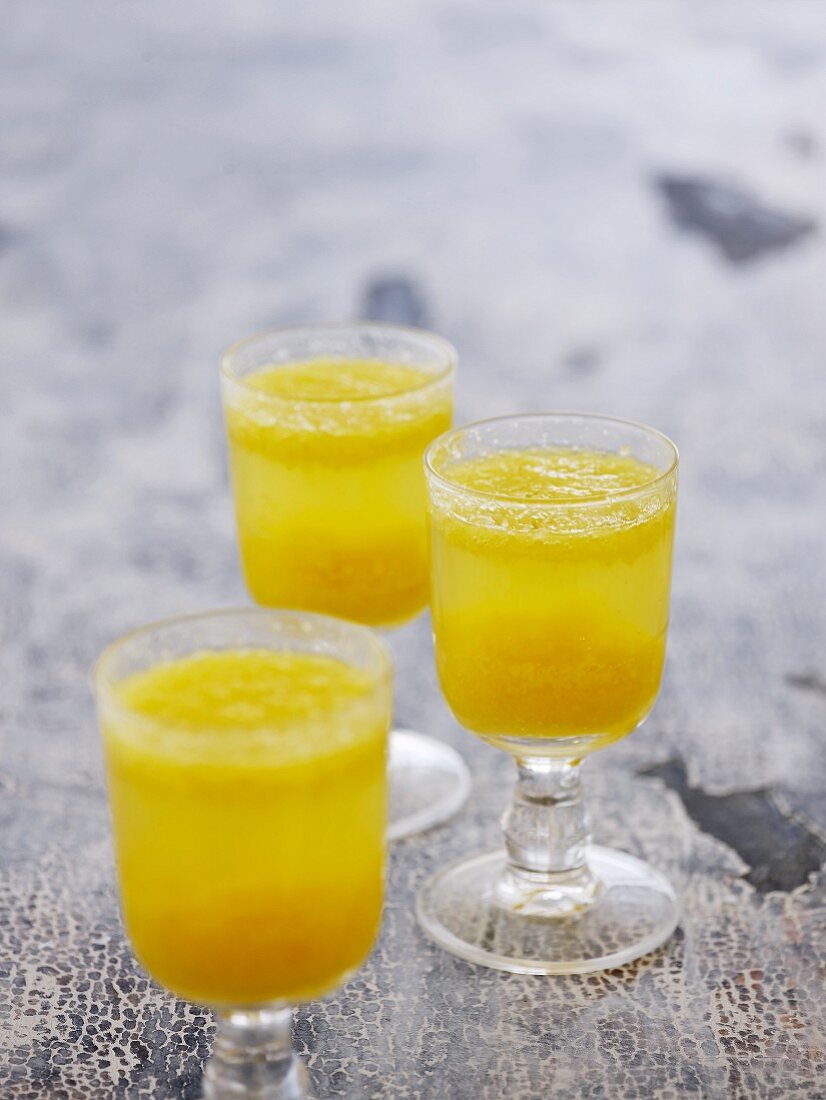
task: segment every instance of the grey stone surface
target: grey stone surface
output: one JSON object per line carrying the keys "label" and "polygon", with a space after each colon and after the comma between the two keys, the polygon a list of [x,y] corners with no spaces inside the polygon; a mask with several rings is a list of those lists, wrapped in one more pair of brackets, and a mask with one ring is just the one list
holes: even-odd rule
{"label": "grey stone surface", "polygon": [[[233,544],[216,376],[218,353],[238,336],[278,323],[415,307],[460,348],[459,418],[552,407],[602,411],[654,423],[679,441],[683,468],[669,663],[662,698],[645,728],[588,764],[596,837],[642,855],[672,876],[684,897],[683,927],[669,946],[641,964],[591,978],[539,979],[473,969],[425,943],[410,911],[416,886],[445,859],[492,844],[510,780],[509,762],[459,730],[438,694],[425,620],[398,636],[398,721],[433,731],[461,749],[474,771],[474,797],[454,824],[394,848],[381,942],[361,974],[338,996],[300,1010],[295,1031],[322,1096],[409,1098],[594,1097],[822,1097],[826,1095],[825,910],[822,874],[791,890],[755,890],[738,844],[736,792],[767,789],[773,806],[818,843],[826,826],[826,323],[824,235],[812,232],[733,266],[709,238],[676,227],[655,181],[664,177],[724,181],[779,215],[826,225],[826,24],[821,3],[579,2],[318,3],[6,0],[0,42],[0,495],[0,1094],[3,1098],[194,1097],[212,1030],[205,1015],[157,990],[134,964],[117,917],[103,787],[86,671],[102,645],[136,623],[177,612],[244,601]],[[727,833],[682,805],[680,790],[718,798]],[[676,758],[687,771],[681,788],[644,771]]]}

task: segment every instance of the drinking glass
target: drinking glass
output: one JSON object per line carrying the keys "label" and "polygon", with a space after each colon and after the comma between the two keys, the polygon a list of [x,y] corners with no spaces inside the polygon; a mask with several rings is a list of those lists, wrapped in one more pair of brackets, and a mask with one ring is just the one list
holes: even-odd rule
{"label": "drinking glass", "polygon": [[419,894],[416,913],[425,932],[444,948],[472,962],[520,973],[582,973],[621,965],[653,950],[670,936],[679,917],[676,896],[664,876],[631,855],[591,845],[580,780],[583,757],[627,735],[646,718],[658,694],[666,645],[678,458],[674,444],[650,428],[603,416],[549,414],[504,417],[459,428],[434,441],[426,454],[432,557],[432,608],[437,665],[442,689],[455,717],[470,730],[515,758],[518,776],[511,803],[503,818],[504,848],[461,860],[435,874]]}
{"label": "drinking glass", "polygon": [[[412,619],[426,607],[429,594],[425,482],[422,459],[426,445],[450,426],[456,354],[451,344],[430,333],[397,325],[354,323],[286,327],[244,340],[227,351],[220,367],[241,562],[248,593],[260,605],[305,608],[380,627],[393,627]],[[410,731],[393,731],[390,743],[390,798],[389,835],[393,840],[431,826],[454,814],[465,801],[471,781],[461,757],[441,741]]]}
{"label": "drinking glass", "polygon": [[248,1095],[275,1100],[295,1100],[306,1095],[306,1073],[291,1046],[291,1006],[324,995],[345,982],[363,962],[377,933],[382,905],[386,815],[386,745],[391,709],[391,664],[384,643],[368,628],[313,614],[251,609],[201,614],[149,625],[112,644],[98,660],[94,680],[105,756],[122,910],[127,931],[141,964],[164,986],[181,997],[210,1006],[218,1015],[218,1032],[204,1076],[204,1096],[212,1100]]}

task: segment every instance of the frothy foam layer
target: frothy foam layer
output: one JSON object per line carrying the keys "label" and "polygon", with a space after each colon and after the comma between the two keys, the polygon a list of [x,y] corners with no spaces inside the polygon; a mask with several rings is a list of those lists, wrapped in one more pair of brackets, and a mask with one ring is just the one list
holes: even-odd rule
{"label": "frothy foam layer", "polygon": [[673,505],[673,476],[662,478],[660,469],[622,453],[570,448],[540,447],[520,450],[504,450],[455,463],[439,473],[446,481],[434,481],[431,486],[432,509],[438,523],[464,527],[464,538],[475,542],[499,534],[533,541],[598,535],[603,532],[640,526]]}
{"label": "frothy foam layer", "polygon": [[386,397],[416,389],[426,384],[433,376],[427,372],[414,366],[377,360],[325,357],[278,366],[265,367],[246,377],[245,383],[255,389],[274,396],[307,401],[354,401]]}
{"label": "frothy foam layer", "polygon": [[530,448],[516,451],[501,451],[459,463],[451,467],[448,475],[451,482],[475,491],[519,501],[546,503],[599,498],[626,492],[644,486],[657,478],[659,470],[626,454],[568,448]]}
{"label": "frothy foam layer", "polygon": [[324,358],[265,367],[239,380],[225,380],[224,391],[230,440],[245,448],[282,461],[345,462],[371,460],[379,446],[387,454],[415,446],[424,446],[449,426],[451,410],[451,380],[416,366],[378,360]]}
{"label": "frothy foam layer", "polygon": [[374,680],[367,672],[325,655],[252,649],[197,652],[183,658],[161,663],[125,678],[112,689],[110,705],[118,713],[107,725],[112,736],[142,752],[211,759],[231,764],[256,762],[265,753],[269,763],[285,763],[324,754],[375,735],[379,705],[374,700]]}

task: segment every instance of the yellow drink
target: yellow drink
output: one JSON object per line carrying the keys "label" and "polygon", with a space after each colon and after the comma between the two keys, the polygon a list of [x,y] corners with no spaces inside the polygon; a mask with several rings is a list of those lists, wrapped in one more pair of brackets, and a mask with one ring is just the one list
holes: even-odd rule
{"label": "yellow drink", "polygon": [[187,998],[217,1006],[247,1006],[308,1000],[335,988],[362,962],[376,935],[381,913],[385,822],[385,747],[389,716],[389,685],[377,693],[375,676],[328,655],[252,648],[196,652],[126,676],[106,690],[100,702],[123,912],[129,935],[144,966],[165,986]]}
{"label": "yellow drink", "polygon": [[563,447],[532,447],[516,450],[502,450],[450,464],[445,483],[431,482],[434,632],[441,685],[453,712],[463,725],[497,743],[512,739],[588,737],[587,749],[597,748],[632,731],[650,711],[659,689],[665,651],[675,504],[675,478],[625,454]]}
{"label": "yellow drink", "polygon": [[325,357],[257,369],[241,378],[224,377],[231,468],[243,571],[250,594],[258,604],[317,610],[370,624],[391,625],[412,618],[426,605],[428,592],[425,484],[421,458],[428,443],[450,425],[452,407],[451,376],[404,363],[367,359]]}

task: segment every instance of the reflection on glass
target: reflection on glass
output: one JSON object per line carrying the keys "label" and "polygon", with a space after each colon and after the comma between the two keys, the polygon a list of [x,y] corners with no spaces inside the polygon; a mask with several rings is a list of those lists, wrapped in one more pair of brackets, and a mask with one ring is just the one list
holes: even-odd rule
{"label": "reflection on glass", "polygon": [[459,722],[517,759],[518,783],[504,820],[505,850],[465,860],[438,874],[419,896],[419,916],[426,931],[441,945],[468,959],[516,972],[582,972],[618,965],[653,949],[672,933],[677,917],[676,899],[666,880],[630,855],[590,846],[578,771],[583,757],[631,732],[650,712],[659,690],[665,652],[677,479],[677,452],[657,431],[601,416],[549,415],[507,417],[454,430],[435,442],[427,453],[432,552],[432,606],[438,671],[445,696]]}

